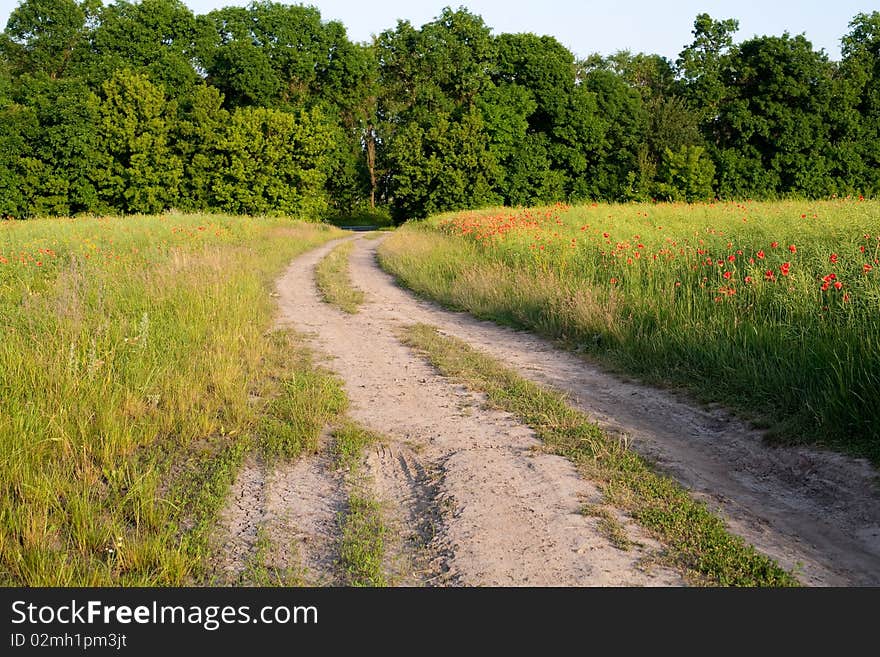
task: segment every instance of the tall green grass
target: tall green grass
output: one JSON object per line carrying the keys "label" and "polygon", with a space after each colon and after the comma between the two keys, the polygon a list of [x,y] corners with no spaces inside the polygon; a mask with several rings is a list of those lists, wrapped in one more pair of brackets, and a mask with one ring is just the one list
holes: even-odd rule
{"label": "tall green grass", "polygon": [[267,335],[275,310],[269,283],[293,256],[342,233],[330,228],[275,219],[170,215],[166,216],[0,222],[0,583],[35,585],[178,585],[192,580],[206,554],[206,535],[241,458],[264,426],[261,419],[287,374],[293,337]]}
{"label": "tall green grass", "polygon": [[607,205],[489,210],[444,215],[408,225],[386,239],[380,249],[381,264],[416,292],[484,317],[564,340],[569,346],[646,380],[687,387],[703,399],[725,403],[769,429],[769,435],[779,441],[816,443],[880,460],[880,202],[845,199],[821,202]]}

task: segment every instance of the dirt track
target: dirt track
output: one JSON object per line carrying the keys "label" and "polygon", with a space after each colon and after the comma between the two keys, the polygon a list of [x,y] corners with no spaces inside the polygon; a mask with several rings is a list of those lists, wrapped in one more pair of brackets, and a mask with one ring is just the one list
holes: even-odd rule
{"label": "dirt track", "polygon": [[[317,351],[330,357],[325,365],[343,377],[353,419],[390,438],[367,458],[370,479],[394,530],[387,568],[394,584],[415,585],[674,585],[683,583],[680,574],[657,564],[662,549],[622,515],[620,519],[637,547],[626,552],[615,547],[598,527],[598,520],[579,513],[584,504],[600,499],[596,487],[581,478],[566,460],[542,452],[535,436],[506,413],[484,408],[481,398],[440,376],[395,337],[401,327],[418,322],[429,323],[506,362],[526,377],[570,393],[573,402],[608,430],[627,435],[631,444],[720,512],[737,533],[788,568],[798,566],[798,576],[806,585],[880,585],[880,504],[876,471],[863,461],[805,449],[768,448],[758,433],[721,411],[704,409],[680,396],[619,379],[540,338],[443,310],[400,289],[375,263],[376,240],[356,239],[350,274],[367,298],[358,315],[347,315],[320,301],[313,280],[313,267],[335,244],[326,245],[295,260],[278,283],[281,324],[308,334]],[[242,470],[221,524],[227,572],[238,572],[262,525],[276,544],[290,544],[288,560],[298,560],[308,583],[334,583],[335,518],[339,507],[339,477],[318,456],[268,474],[255,460]]]}

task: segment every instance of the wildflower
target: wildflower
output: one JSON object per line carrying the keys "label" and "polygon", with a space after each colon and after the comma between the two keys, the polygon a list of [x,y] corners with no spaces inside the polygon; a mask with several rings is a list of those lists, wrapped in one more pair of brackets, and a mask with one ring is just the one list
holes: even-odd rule
{"label": "wildflower", "polygon": [[773,271],[768,269],[765,273],[765,279],[771,281],[775,279],[775,276]]}
{"label": "wildflower", "polygon": [[790,268],[790,263],[788,262],[784,262],[780,267],[780,274],[784,276],[788,276]]}
{"label": "wildflower", "polygon": [[840,290],[843,286],[842,282],[838,281],[837,280],[834,284],[835,289]]}
{"label": "wildflower", "polygon": [[775,241],[771,243],[771,248],[777,248],[779,244],[779,243]]}
{"label": "wildflower", "polygon": [[796,245],[792,244],[790,246],[789,244],[788,250],[792,253],[796,253],[797,251]]}
{"label": "wildflower", "polygon": [[765,253],[763,250],[759,250],[756,254],[757,258],[760,259],[764,259],[765,257]]}
{"label": "wildflower", "polygon": [[732,276],[732,272],[730,271],[725,271],[723,275],[723,277],[727,280],[729,280]]}
{"label": "wildflower", "polygon": [[867,263],[863,265],[863,273],[867,274],[868,273],[873,270],[873,266]]}
{"label": "wildflower", "polygon": [[837,264],[838,260],[838,254],[834,253],[832,253],[829,258],[829,261],[833,264]]}
{"label": "wildflower", "polygon": [[753,280],[751,276],[747,276],[744,278],[744,282],[748,284],[750,284],[754,281]]}

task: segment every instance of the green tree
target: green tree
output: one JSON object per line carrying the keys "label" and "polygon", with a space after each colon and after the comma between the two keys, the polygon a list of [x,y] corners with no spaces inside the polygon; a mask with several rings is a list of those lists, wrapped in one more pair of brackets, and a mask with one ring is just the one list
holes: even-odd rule
{"label": "green tree", "polygon": [[180,180],[183,172],[181,160],[172,152],[169,143],[169,132],[176,113],[176,106],[166,103],[162,88],[152,84],[146,76],[122,68],[102,85],[102,96],[100,106],[100,149],[104,159],[97,168],[97,184],[101,197],[109,208],[128,213],[155,213],[172,206],[177,200]]}
{"label": "green tree", "polygon": [[181,0],[142,0],[135,2],[117,0],[112,4],[106,5],[98,13],[96,26],[90,35],[91,50],[77,68],[97,88],[118,70],[128,69],[147,75],[154,84],[161,85],[170,98],[178,98],[201,81],[195,65],[198,45],[204,38],[202,25]]}
{"label": "green tree", "polygon": [[629,200],[646,196],[653,172],[644,171],[640,159],[640,154],[645,138],[647,117],[639,92],[631,87],[619,76],[607,70],[595,70],[586,75],[581,87],[595,96],[595,111],[592,115],[598,117],[598,124],[595,130],[595,146],[588,151],[581,149],[591,157],[587,174],[581,183],[581,191],[576,196],[609,200]]}
{"label": "green tree", "polygon": [[838,72],[835,91],[832,133],[836,148],[834,155],[833,169],[841,192],[860,191],[873,194],[880,194],[880,12],[875,11],[869,14],[861,13],[855,16],[849,25],[850,31],[842,39],[842,60]]}
{"label": "green tree", "polygon": [[98,4],[93,0],[78,2],[74,0],[24,0],[11,13],[3,35],[0,39],[0,49],[18,73],[44,73],[54,79],[64,74],[77,47],[81,45],[86,34],[86,21]]}
{"label": "green tree", "polygon": [[725,94],[725,84],[721,79],[726,57],[733,45],[733,35],[739,30],[739,23],[736,19],[714,20],[708,13],[701,13],[695,18],[693,33],[694,41],[680,53],[676,65],[685,85],[685,95],[694,107],[698,109],[702,119],[710,124],[716,115],[720,101]]}
{"label": "green tree", "polygon": [[659,171],[658,182],[655,187],[655,196],[663,200],[692,202],[710,199],[714,197],[713,187],[715,166],[702,147],[685,145],[675,152],[667,147],[664,152]]}
{"label": "green tree", "polygon": [[833,70],[824,54],[813,50],[809,41],[801,35],[794,37],[785,34],[781,37],[758,37],[742,43],[730,56],[730,64],[722,76],[726,94],[720,104],[716,125],[719,153],[719,189],[726,196],[771,196],[794,193],[815,197],[833,192],[828,155],[830,150],[829,121]]}
{"label": "green tree", "polygon": [[7,100],[0,112],[0,217],[27,218],[34,213],[35,204],[41,193],[45,176],[45,168],[42,162],[33,156],[30,146],[39,136],[39,122],[35,111],[31,108]]}
{"label": "green tree", "polygon": [[575,89],[575,66],[573,54],[553,37],[528,34],[502,34],[497,38],[498,48],[498,59],[494,75],[496,84],[513,84],[528,91],[535,103],[535,108],[529,117],[529,127],[532,131],[552,134],[555,125],[559,123],[570,108],[571,97]]}
{"label": "green tree", "polygon": [[221,165],[214,169],[210,186],[215,207],[231,213],[252,214],[284,214],[307,220],[320,220],[326,213],[328,206],[325,184],[329,168],[328,155],[331,148],[332,131],[319,110],[294,114],[267,108],[238,108],[231,115],[229,125],[218,147]]}
{"label": "green tree", "polygon": [[29,105],[34,108],[40,128],[39,137],[31,146],[31,153],[43,163],[45,175],[43,192],[35,203],[34,212],[41,215],[65,215],[98,211],[101,206],[95,183],[96,165],[101,156],[98,146],[100,117],[98,99],[81,80],[70,78],[55,80],[31,80]]}
{"label": "green tree", "polygon": [[478,107],[481,94],[492,88],[491,70],[495,55],[495,45],[489,29],[480,18],[463,9],[454,11],[446,7],[439,17],[416,30],[408,22],[400,21],[395,30],[388,30],[377,37],[376,51],[382,95],[377,106],[377,129],[380,141],[379,158],[388,181],[393,216],[398,220],[424,216],[431,212],[499,201],[499,171],[482,113]]}
{"label": "green tree", "polygon": [[183,167],[183,174],[180,187],[180,208],[187,210],[210,210],[213,204],[212,179],[216,170],[225,164],[221,155],[221,143],[230,120],[229,112],[223,108],[223,96],[215,87],[202,85],[195,88],[189,96],[184,99],[175,128],[174,142],[176,154],[180,157]]}

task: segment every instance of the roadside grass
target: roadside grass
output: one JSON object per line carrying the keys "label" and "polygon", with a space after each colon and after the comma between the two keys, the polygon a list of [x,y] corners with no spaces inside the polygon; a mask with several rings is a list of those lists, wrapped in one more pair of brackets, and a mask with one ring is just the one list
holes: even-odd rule
{"label": "roadside grass", "polygon": [[605,505],[595,504],[587,504],[582,507],[581,511],[582,515],[599,519],[599,528],[614,546],[623,551],[629,551],[634,546],[634,542],[629,538],[623,525],[615,515],[612,509]]}
{"label": "roadside grass", "polygon": [[346,585],[357,587],[380,587],[389,585],[384,570],[387,528],[384,522],[381,506],[370,492],[370,481],[363,473],[361,468],[364,450],[367,446],[381,441],[381,437],[351,422],[347,422],[334,431],[334,445],[332,451],[332,458],[337,469],[345,470],[349,493],[346,508],[339,516],[340,533],[339,546],[339,558]]}
{"label": "roadside grass", "polygon": [[571,349],[650,383],[686,388],[701,401],[721,403],[768,431],[768,439],[784,444],[808,443],[868,458],[880,466],[880,222],[880,201],[833,200],[754,203],[588,205],[522,209],[501,208],[448,214],[406,224],[385,239],[379,249],[380,264],[408,288],[445,306],[554,338]]}
{"label": "roadside grass", "polygon": [[[36,220],[0,224],[0,584],[36,586],[184,585],[204,575],[209,534],[242,459],[251,448],[286,456],[311,447],[309,433],[323,418],[310,415],[339,401],[325,396],[295,348],[298,339],[290,333],[268,333],[276,308],[270,295],[271,283],[292,257],[343,233],[326,226],[266,218],[167,215],[148,217]],[[282,422],[295,423],[299,417],[300,435],[275,430]]]}
{"label": "roadside grass", "polygon": [[350,314],[355,314],[364,300],[364,293],[352,284],[349,273],[349,259],[354,247],[353,242],[349,241],[341,244],[335,248],[319,262],[315,270],[315,281],[324,301]]}
{"label": "roadside grass", "polygon": [[[440,334],[435,327],[418,324],[405,329],[403,340],[422,355],[443,374],[487,395],[492,403],[513,414],[533,429],[552,452],[570,459],[588,477],[599,484],[607,502],[627,512],[641,525],[656,535],[667,548],[670,561],[684,569],[694,583],[718,586],[793,586],[798,584],[793,576],[726,529],[722,520],[700,502],[693,500],[685,490],[673,480],[654,472],[642,458],[619,441],[606,434],[584,414],[572,408],[562,394],[541,387],[521,377],[492,358],[475,350],[461,340]],[[605,518],[612,536],[622,531],[605,514],[589,508],[588,513]]]}

